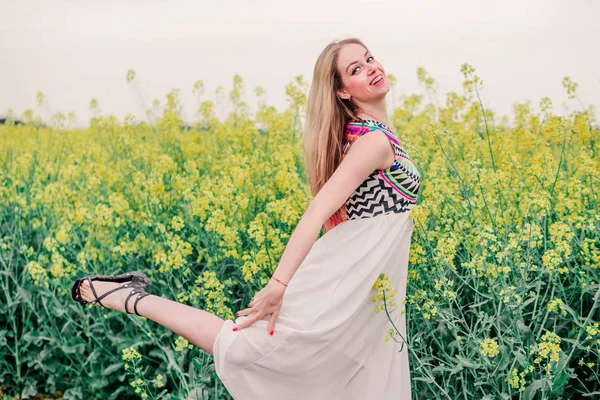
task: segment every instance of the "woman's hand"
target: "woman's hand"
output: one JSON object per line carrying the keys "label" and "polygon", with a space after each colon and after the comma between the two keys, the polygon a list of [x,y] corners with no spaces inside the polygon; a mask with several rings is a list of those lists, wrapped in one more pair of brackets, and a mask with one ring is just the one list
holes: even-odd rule
{"label": "woman's hand", "polygon": [[237,316],[249,316],[249,318],[238,324],[234,330],[241,330],[251,325],[258,320],[269,315],[271,316],[268,326],[268,333],[273,335],[275,323],[278,317],[283,301],[283,295],[287,287],[273,279],[272,278],[265,287],[255,295],[253,300],[250,302],[249,307],[236,313]]}

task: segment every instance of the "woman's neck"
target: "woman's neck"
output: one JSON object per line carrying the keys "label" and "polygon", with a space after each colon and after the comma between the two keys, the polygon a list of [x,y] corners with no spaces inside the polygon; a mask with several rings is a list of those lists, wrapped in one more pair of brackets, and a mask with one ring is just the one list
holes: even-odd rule
{"label": "woman's neck", "polygon": [[362,111],[363,112],[358,112],[357,115],[359,118],[372,119],[377,121],[391,128],[392,128],[392,125],[387,116],[387,113],[384,111],[383,113],[374,111],[369,113]]}

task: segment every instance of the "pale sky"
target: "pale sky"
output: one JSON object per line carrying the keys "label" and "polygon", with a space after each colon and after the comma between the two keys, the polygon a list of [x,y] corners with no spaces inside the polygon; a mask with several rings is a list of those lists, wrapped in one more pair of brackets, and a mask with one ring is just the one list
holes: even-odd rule
{"label": "pale sky", "polygon": [[[417,82],[416,69],[422,66],[438,83],[438,99],[443,105],[447,91],[462,91],[461,64],[468,62],[484,82],[482,94],[485,105],[501,115],[511,115],[512,103],[530,100],[536,112],[542,97],[551,97],[554,114],[562,115],[581,106],[568,98],[561,81],[566,75],[579,84],[578,93],[584,105],[594,104],[598,119],[600,102],[600,0],[519,0],[487,1],[479,0],[303,1],[261,0],[186,1],[124,0],[0,0],[0,117],[10,108],[19,116],[30,107],[47,122],[52,112],[76,112],[79,126],[87,126],[90,118],[89,103],[92,98],[97,98],[103,115],[113,114],[121,120],[131,112],[139,122],[145,119],[139,100],[126,81],[126,72],[132,68],[136,70],[140,90],[149,107],[156,98],[165,105],[165,95],[173,88],[180,89],[185,121],[193,123],[198,103],[191,92],[194,82],[203,79],[206,91],[203,99],[213,99],[216,86],[223,86],[227,96],[232,87],[234,74],[242,75],[246,100],[253,112],[256,108],[254,88],[260,86],[267,90],[266,102],[281,111],[286,107],[285,86],[301,73],[310,85],[315,60],[329,42],[349,37],[360,38],[389,73],[397,78],[397,94],[425,93]],[[38,91],[45,93],[49,106],[39,109],[35,98]],[[223,116],[230,110],[224,108],[218,116]],[[391,91],[387,98],[391,108]]]}

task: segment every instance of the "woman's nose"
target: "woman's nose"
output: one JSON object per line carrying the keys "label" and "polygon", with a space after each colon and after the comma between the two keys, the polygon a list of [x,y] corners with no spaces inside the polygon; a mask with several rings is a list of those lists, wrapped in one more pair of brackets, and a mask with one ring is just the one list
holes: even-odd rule
{"label": "woman's nose", "polygon": [[369,64],[369,74],[372,74],[376,72],[377,70],[377,66],[373,65],[374,64]]}

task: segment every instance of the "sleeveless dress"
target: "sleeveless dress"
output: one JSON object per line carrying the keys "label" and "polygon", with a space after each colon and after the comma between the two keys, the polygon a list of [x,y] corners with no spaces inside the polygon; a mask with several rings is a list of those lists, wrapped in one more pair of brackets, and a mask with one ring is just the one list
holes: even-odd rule
{"label": "sleeveless dress", "polygon": [[[233,333],[234,321],[226,320],[216,338],[214,346],[214,360],[216,373],[235,400],[311,399],[318,400],[411,400],[411,386],[407,345],[403,340],[406,336],[405,306],[408,260],[414,221],[408,217],[420,190],[420,175],[404,148],[390,128],[373,119],[362,119],[362,122],[349,122],[346,128],[347,150],[357,137],[378,130],[385,134],[394,150],[395,162],[387,170],[375,170],[346,201],[347,219],[332,228],[317,240],[288,284],[273,336],[267,333],[268,320],[261,319],[244,329]],[[401,335],[395,334],[386,341],[392,326],[385,311],[375,313],[375,308],[384,302],[372,302],[377,291],[373,286],[382,273],[387,274],[396,296],[391,300],[389,290],[385,293],[390,316]],[[238,323],[249,317],[242,316],[235,319]],[[395,301],[396,307],[390,307],[390,301]]]}

